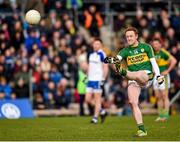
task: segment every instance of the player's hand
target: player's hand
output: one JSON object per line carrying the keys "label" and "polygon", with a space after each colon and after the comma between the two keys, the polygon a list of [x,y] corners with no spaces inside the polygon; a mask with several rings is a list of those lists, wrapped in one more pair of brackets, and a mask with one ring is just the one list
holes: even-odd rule
{"label": "player's hand", "polygon": [[108,64],[109,62],[109,64],[113,63],[113,57],[107,57],[104,59],[104,63]]}
{"label": "player's hand", "polygon": [[84,84],[87,84],[88,80],[87,76],[85,77],[84,78],[82,81]]}
{"label": "player's hand", "polygon": [[105,81],[105,80],[102,80],[100,83],[101,88],[103,85],[104,87]]}
{"label": "player's hand", "polygon": [[156,77],[156,81],[157,80],[159,85],[161,85],[164,81],[164,76],[159,75],[159,76]]}
{"label": "player's hand", "polygon": [[162,72],[161,75],[165,76],[166,75],[169,73],[168,70],[166,70]]}
{"label": "player's hand", "polygon": [[107,57],[104,59],[104,63],[109,64],[107,63],[111,64],[115,64],[120,62],[120,60],[116,57]]}
{"label": "player's hand", "polygon": [[115,69],[116,73],[119,73],[121,69],[121,64],[117,63],[116,62],[115,66],[116,71]]}

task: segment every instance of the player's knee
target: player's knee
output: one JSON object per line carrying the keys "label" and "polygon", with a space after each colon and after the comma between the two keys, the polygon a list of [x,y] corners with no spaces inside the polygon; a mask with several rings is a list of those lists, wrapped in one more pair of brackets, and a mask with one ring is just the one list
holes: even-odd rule
{"label": "player's knee", "polygon": [[159,100],[162,99],[162,95],[160,94],[156,94],[156,98]]}
{"label": "player's knee", "polygon": [[162,99],[164,100],[168,99],[168,95],[166,93],[162,93]]}
{"label": "player's knee", "polygon": [[133,107],[137,107],[138,105],[138,103],[133,100],[129,100],[129,104]]}

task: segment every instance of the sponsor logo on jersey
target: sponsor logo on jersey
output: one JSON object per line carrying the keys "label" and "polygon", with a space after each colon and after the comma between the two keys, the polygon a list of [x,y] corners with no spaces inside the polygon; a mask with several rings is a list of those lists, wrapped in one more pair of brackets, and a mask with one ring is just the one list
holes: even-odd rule
{"label": "sponsor logo on jersey", "polygon": [[149,59],[146,53],[139,53],[141,54],[130,56],[128,56],[127,60],[127,64],[130,65],[135,64],[139,64],[144,62],[149,61]]}

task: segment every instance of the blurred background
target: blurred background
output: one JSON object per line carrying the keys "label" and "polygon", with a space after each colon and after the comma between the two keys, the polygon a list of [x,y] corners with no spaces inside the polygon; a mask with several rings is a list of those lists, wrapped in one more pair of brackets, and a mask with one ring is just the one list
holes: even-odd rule
{"label": "blurred background", "polygon": [[[86,62],[89,54],[92,50],[91,43],[95,37],[100,37],[104,44],[103,50],[107,53],[108,56],[117,54],[119,50],[125,46],[126,42],[123,33],[125,28],[129,26],[135,26],[139,31],[139,41],[149,43],[151,39],[155,37],[161,40],[164,48],[168,50],[178,61],[177,65],[170,74],[171,78],[171,86],[169,94],[171,101],[171,114],[176,115],[180,109],[180,101],[178,92],[180,88],[180,9],[180,1],[160,0],[69,0],[0,0],[0,101],[7,100],[11,100],[28,99],[32,106],[35,116],[48,116],[71,115],[90,115],[88,107],[84,103],[84,113],[80,113],[79,109],[80,95],[77,89],[78,75],[78,71],[82,62]],[[103,106],[108,110],[109,114],[121,116],[124,115],[132,115],[127,100],[127,81],[121,77],[114,74],[110,66],[110,72],[105,84]],[[143,89],[140,98],[140,105],[144,114],[156,114],[156,100],[152,88],[147,89]],[[41,14],[42,18],[39,25],[32,26],[27,24],[24,19],[25,13],[31,9],[37,9]]]}

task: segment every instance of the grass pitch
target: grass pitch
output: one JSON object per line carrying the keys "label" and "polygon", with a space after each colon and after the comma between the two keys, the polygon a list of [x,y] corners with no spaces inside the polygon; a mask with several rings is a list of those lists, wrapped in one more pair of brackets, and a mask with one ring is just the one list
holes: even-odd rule
{"label": "grass pitch", "polygon": [[137,131],[137,127],[132,117],[118,117],[114,116],[108,117],[104,124],[89,124],[91,117],[64,117],[46,118],[24,119],[14,120],[10,120],[4,119],[0,120],[0,141],[10,140],[14,140],[18,141],[22,140],[47,141],[55,140],[62,141],[66,140],[67,141],[86,141],[84,140],[93,141],[123,141],[127,140],[131,141],[134,140],[139,141],[143,140],[144,141],[148,140],[161,141],[161,140],[165,141],[172,140],[170,141],[180,140],[180,115],[172,116],[169,121],[164,123],[160,123],[154,122],[156,116],[145,116],[144,119],[145,126],[148,131],[148,136],[144,137],[134,137],[134,133]]}

